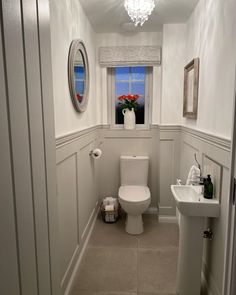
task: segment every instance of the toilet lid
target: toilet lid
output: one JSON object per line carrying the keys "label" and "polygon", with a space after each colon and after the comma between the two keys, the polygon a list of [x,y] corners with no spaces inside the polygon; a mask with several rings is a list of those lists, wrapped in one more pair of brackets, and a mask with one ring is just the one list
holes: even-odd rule
{"label": "toilet lid", "polygon": [[119,197],[124,200],[130,202],[140,202],[148,200],[150,197],[150,191],[148,187],[146,186],[121,186],[119,189]]}

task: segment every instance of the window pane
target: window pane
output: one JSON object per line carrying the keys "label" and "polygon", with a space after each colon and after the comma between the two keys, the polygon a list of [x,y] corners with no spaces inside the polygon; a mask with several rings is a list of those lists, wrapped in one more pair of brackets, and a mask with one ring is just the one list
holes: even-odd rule
{"label": "window pane", "polygon": [[145,94],[145,83],[143,82],[132,82],[131,85],[131,93],[133,94],[137,94],[141,96],[144,96]]}
{"label": "window pane", "polygon": [[116,69],[115,67],[115,72],[116,80],[129,80],[129,67],[117,67]]}
{"label": "window pane", "polygon": [[75,78],[78,79],[84,79],[84,67],[78,66],[74,66],[74,70]]}
{"label": "window pane", "polygon": [[121,95],[125,95],[129,94],[129,83],[127,82],[116,82],[116,89],[115,94],[116,92],[116,97]]}
{"label": "window pane", "polygon": [[115,70],[115,124],[124,124],[124,117],[122,113],[122,109],[119,104],[119,102],[117,98],[121,95],[133,94],[137,94],[140,96],[137,102],[138,104],[136,112],[135,110],[136,120],[136,124],[145,124],[145,91],[146,71],[146,67],[116,67]]}
{"label": "window pane", "polygon": [[135,111],[136,117],[136,124],[144,124],[145,122],[145,97],[141,97],[137,100],[138,106],[136,112]]}
{"label": "window pane", "polygon": [[131,67],[131,79],[134,80],[140,80],[144,81],[145,79],[146,68],[144,67]]}
{"label": "window pane", "polygon": [[117,104],[116,105],[115,118],[116,122],[114,123],[119,124],[124,124],[124,116],[123,116],[121,107]]}

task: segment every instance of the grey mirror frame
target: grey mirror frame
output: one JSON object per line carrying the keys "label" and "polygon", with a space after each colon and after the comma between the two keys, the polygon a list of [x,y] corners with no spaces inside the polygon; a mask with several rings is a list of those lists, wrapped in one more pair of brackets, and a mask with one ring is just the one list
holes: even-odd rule
{"label": "grey mirror frame", "polygon": [[[79,112],[83,112],[86,110],[88,102],[89,84],[89,65],[87,53],[85,46],[82,40],[78,39],[72,41],[70,46],[68,60],[68,80],[70,92],[71,99],[74,106],[75,110]],[[75,88],[74,71],[74,62],[76,54],[78,50],[81,52],[85,67],[85,87],[83,99],[81,103],[77,100]]]}

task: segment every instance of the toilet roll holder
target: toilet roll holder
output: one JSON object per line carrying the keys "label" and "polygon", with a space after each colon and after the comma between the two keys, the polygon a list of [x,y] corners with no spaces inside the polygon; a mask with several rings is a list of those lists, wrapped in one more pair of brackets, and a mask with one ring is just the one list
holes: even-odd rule
{"label": "toilet roll holder", "polygon": [[91,156],[95,158],[102,156],[101,155],[101,151],[99,154],[100,149],[96,149],[98,148],[94,149],[89,152],[89,156]]}

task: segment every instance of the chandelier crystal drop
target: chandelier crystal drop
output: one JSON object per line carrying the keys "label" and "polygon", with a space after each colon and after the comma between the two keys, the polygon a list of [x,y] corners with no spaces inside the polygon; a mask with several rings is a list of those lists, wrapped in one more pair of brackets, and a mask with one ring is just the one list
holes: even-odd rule
{"label": "chandelier crystal drop", "polygon": [[124,2],[124,6],[128,13],[128,14],[136,26],[137,26],[140,24],[141,27],[144,23],[144,22],[148,20],[148,18],[151,14],[155,6],[154,0],[125,0]]}

